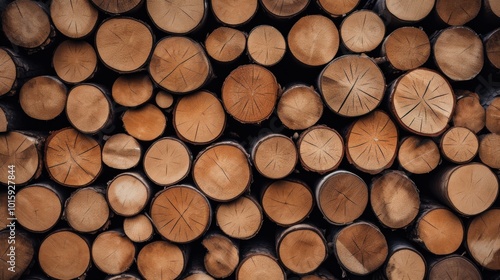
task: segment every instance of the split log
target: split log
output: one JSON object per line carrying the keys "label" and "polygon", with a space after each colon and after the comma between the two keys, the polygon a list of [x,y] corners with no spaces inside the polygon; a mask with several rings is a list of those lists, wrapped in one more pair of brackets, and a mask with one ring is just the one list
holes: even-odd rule
{"label": "split log", "polygon": [[451,128],[444,133],[441,138],[440,143],[440,149],[443,156],[448,160],[454,163],[459,164],[467,163],[471,161],[478,153],[479,147],[479,141],[476,135],[470,130],[468,128],[455,126]]}
{"label": "split log", "polygon": [[102,169],[101,152],[101,148],[98,142],[92,138],[79,132],[72,128],[66,128],[53,132],[47,139],[45,149],[45,157],[44,159],[46,168],[50,176],[55,182],[68,187],[81,187],[89,185],[96,180]]}
{"label": "split log", "polygon": [[456,81],[465,81],[470,80],[477,76],[482,69],[484,64],[483,43],[477,34],[470,28],[463,26],[457,26],[455,27],[450,27],[444,30],[438,32],[432,36],[432,44],[434,59],[437,66],[449,79]]}
{"label": "split log", "polygon": [[498,229],[500,226],[500,209],[496,208],[492,208],[472,219],[467,230],[466,245],[471,257],[484,268],[492,270],[500,270],[500,241],[499,243],[500,238],[498,234]]}
{"label": "split log", "polygon": [[123,230],[127,237],[132,241],[136,243],[140,243],[148,241],[152,238],[154,233],[154,229],[151,221],[149,217],[144,214],[138,214],[138,215],[130,217],[125,218],[123,222]]}
{"label": "split log", "polygon": [[97,70],[97,55],[92,45],[84,41],[66,40],[58,45],[52,58],[52,63],[58,77],[65,82],[72,84],[79,83],[91,78]]}
{"label": "split log", "polygon": [[386,85],[384,76],[382,72],[372,59],[364,56],[354,55],[345,55],[335,59],[325,67],[319,76],[318,81],[318,86],[327,106],[335,113],[347,117],[351,117],[364,115],[374,110],[381,102],[383,98]]}
{"label": "split log", "polygon": [[106,227],[109,221],[110,215],[109,207],[105,197],[104,191],[102,188],[94,187],[88,187],[79,189],[72,193],[70,197],[66,200],[64,210],[63,217],[74,230],[84,233],[92,233]]}
{"label": "split log", "polygon": [[98,269],[107,274],[111,274],[113,275],[123,273],[133,264],[136,250],[133,243],[122,233],[115,231],[107,231],[98,235],[93,242],[91,249],[92,259],[93,263]]}
{"label": "split log", "polygon": [[142,149],[140,145],[135,138],[127,134],[119,133],[120,134],[115,134],[108,138],[105,143],[102,150],[102,159],[103,163],[112,168],[122,170],[130,169],[136,167],[141,159],[142,153]]}
{"label": "split log", "polygon": [[455,252],[460,246],[464,237],[464,228],[462,222],[454,213],[443,206],[434,202],[427,200],[422,200],[419,214],[409,230],[409,238],[431,253],[437,255],[446,255]]}
{"label": "split log", "polygon": [[208,147],[199,153],[193,164],[192,178],[197,187],[209,198],[216,201],[225,202],[233,200],[240,196],[249,189],[252,179],[252,171],[248,155],[240,145],[232,142],[220,142]]}
{"label": "split log", "polygon": [[[0,264],[0,278],[8,280],[13,279],[21,279],[33,262],[35,258],[35,244],[32,237],[19,229],[17,228],[13,231],[8,229],[6,230],[0,231],[0,252],[2,252],[0,256],[1,261]],[[8,268],[14,267],[13,271]],[[15,239],[10,239],[13,235]],[[16,250],[11,251],[13,247]],[[11,241],[15,240],[15,244]]]}
{"label": "split log", "polygon": [[176,185],[165,189],[157,193],[151,202],[150,214],[153,223],[158,233],[167,240],[178,243],[187,243],[199,238],[207,231],[210,225],[212,217],[212,210],[208,199],[199,191],[192,186],[184,185]]}
{"label": "split log", "polygon": [[307,7],[310,1],[311,0],[281,0],[277,1],[267,0],[262,0],[260,1],[265,11],[269,13],[270,15],[279,19],[288,19],[293,17],[304,11]]}
{"label": "split log", "polygon": [[421,0],[417,1],[407,0],[378,0],[374,8],[385,20],[387,26],[388,25],[397,26],[410,24],[418,22],[422,20],[430,14],[434,7],[435,0]]}
{"label": "split log", "polygon": [[436,4],[435,9],[436,13],[441,21],[449,25],[456,26],[463,25],[469,22],[475,18],[479,13],[482,5],[481,0],[441,0],[436,0]]}
{"label": "split log", "polygon": [[500,135],[498,134],[491,133],[481,136],[480,140],[479,149],[479,157],[482,162],[491,168],[500,169]]}
{"label": "split log", "polygon": [[14,95],[27,79],[31,78],[40,74],[45,73],[46,68],[35,61],[19,54],[5,47],[0,47],[0,65],[2,66],[0,69],[0,97],[10,95]]}
{"label": "split log", "polygon": [[41,268],[48,276],[59,279],[70,279],[77,278],[83,275],[90,268],[91,255],[89,245],[85,239],[71,231],[66,230],[62,230],[51,233],[42,242],[39,249],[38,258]]}
{"label": "split log", "polygon": [[218,21],[225,25],[234,26],[242,25],[250,21],[254,17],[257,12],[258,8],[258,0],[238,0],[234,1],[222,0],[210,0],[210,2],[213,14]]}
{"label": "split log", "polygon": [[70,89],[66,102],[66,109],[65,109],[67,117],[72,126],[83,133],[90,134],[95,134],[109,126],[110,126],[113,120],[114,110],[107,90],[101,86],[94,84],[80,84]]}
{"label": "split log", "polygon": [[159,29],[168,33],[181,34],[189,33],[201,26],[207,14],[207,4],[205,0],[175,1],[151,0],[146,0],[146,9],[148,14],[155,26],[159,28]]}
{"label": "split log", "polygon": [[343,225],[352,223],[355,219],[359,218],[366,208],[368,201],[368,188],[365,182],[357,175],[348,171],[339,170],[331,173],[323,177],[316,187],[315,196],[319,209],[327,221],[335,225]]}
{"label": "split log", "polygon": [[219,62],[231,62],[235,60],[242,54],[245,49],[246,45],[246,37],[245,33],[233,28],[227,27],[219,27],[211,32],[207,37],[205,41],[205,47],[209,56]]}
{"label": "split log", "polygon": [[490,63],[490,64],[494,66],[495,68],[500,69],[500,28],[499,28],[495,30],[486,35],[484,39],[485,50],[486,56]]}
{"label": "split log", "polygon": [[97,25],[98,17],[99,16],[98,12],[90,2],[89,0],[84,0],[80,1],[76,0],[53,0],[50,4],[50,16],[52,21],[59,32],[68,37],[76,39],[86,37],[90,35]]}
{"label": "split log", "polygon": [[294,142],[289,138],[280,134],[271,134],[261,138],[256,141],[251,150],[251,154],[252,160],[257,171],[264,176],[271,179],[281,179],[291,174],[296,166],[298,159],[298,153]]}
{"label": "split log", "polygon": [[493,133],[500,134],[500,97],[495,97],[490,103],[486,109],[486,121],[485,125],[488,130]]}
{"label": "split log", "polygon": [[122,116],[123,126],[128,134],[141,141],[151,141],[156,139],[164,133],[167,123],[167,118],[158,107],[149,103],[147,103],[140,107],[128,109]]}
{"label": "split log", "polygon": [[141,174],[133,172],[126,172],[118,175],[111,180],[108,184],[106,192],[106,197],[110,207],[117,215],[128,217],[136,215],[145,209],[152,195],[152,191],[151,187],[144,177]]}
{"label": "split log", "polygon": [[384,111],[377,110],[356,120],[349,129],[346,136],[346,154],[348,161],[358,169],[371,174],[376,174],[392,166],[396,156],[398,137],[398,132],[396,126]]}
{"label": "split log", "polygon": [[130,107],[136,107],[142,105],[148,101],[152,96],[154,87],[152,82],[148,75],[144,73],[136,73],[128,75],[121,75],[117,78],[113,84],[111,91],[112,96],[114,101],[119,104],[123,106]]}
{"label": "split log", "polygon": [[483,129],[485,125],[486,117],[486,112],[480,102],[480,96],[476,93],[464,90],[457,90],[456,93],[457,98],[455,110],[452,121],[453,121],[454,126],[458,126],[467,128],[471,130],[472,132],[477,133]]}
{"label": "split log", "polygon": [[436,173],[432,190],[440,201],[462,215],[469,216],[476,215],[488,209],[495,201],[499,192],[499,181],[496,175],[486,166],[480,163],[472,163],[451,167],[445,168]]}
{"label": "split log", "polygon": [[319,94],[315,91],[313,87],[302,84],[297,84],[286,89],[282,94],[277,105],[277,111],[276,113],[281,122],[290,129],[299,130],[308,129],[319,121],[323,113],[323,103]]}
{"label": "split log", "polygon": [[429,173],[437,167],[441,160],[440,150],[437,145],[432,139],[418,136],[410,136],[405,138],[401,141],[398,153],[398,161],[403,168],[408,171],[415,174],[422,174]]}
{"label": "split log", "polygon": [[65,107],[67,98],[67,87],[58,79],[51,76],[38,76],[33,78],[32,78],[23,84],[19,92],[19,101],[23,110],[29,117],[40,120],[52,120],[62,113]]}
{"label": "split log", "polygon": [[144,171],[148,178],[156,184],[162,186],[169,186],[177,183],[187,176],[191,167],[192,157],[191,153],[186,145],[181,141],[174,138],[166,137],[157,140],[149,147],[144,156],[143,165]]}
{"label": "split log", "polygon": [[204,257],[204,266],[207,272],[212,276],[216,278],[225,278],[232,275],[239,263],[239,246],[225,235],[214,232],[206,234],[202,242],[203,246],[207,251]]}
{"label": "split log", "polygon": [[306,65],[311,66],[321,66],[333,59],[337,52],[339,47],[339,33],[337,28],[333,22],[327,17],[320,15],[309,15],[301,18],[292,26],[287,39],[289,48],[291,53],[297,60]]}
{"label": "split log", "polygon": [[425,32],[425,31],[420,28],[412,27],[402,27],[395,30],[385,38],[382,44],[381,51],[381,55],[389,62],[391,66],[398,70],[405,71],[415,69],[421,66],[428,61],[431,51],[431,46],[429,38]]}
{"label": "split log", "polygon": [[279,260],[286,268],[295,273],[300,274],[304,274],[309,273],[315,270],[324,262],[328,255],[328,251],[327,244],[322,231],[317,227],[306,224],[299,224],[283,230],[276,238],[276,250]]}
{"label": "split log", "polygon": [[387,242],[384,236],[376,226],[370,223],[360,221],[345,227],[336,232],[331,239],[335,256],[342,267],[348,271],[356,275],[367,275],[382,266],[386,259],[388,254],[388,247]]}
{"label": "split log", "polygon": [[250,239],[256,235],[260,231],[263,221],[263,217],[262,208],[255,199],[249,196],[243,196],[230,202],[222,203],[217,207],[215,216],[216,222],[220,229],[227,235],[232,238],[245,240]]}
{"label": "split log", "polygon": [[155,241],[144,246],[140,251],[137,257],[137,266],[141,276],[147,279],[159,279],[164,278],[171,279],[175,279],[181,275],[187,264],[187,257],[186,252],[177,245],[167,241]]}
{"label": "split log", "polygon": [[460,279],[481,280],[482,278],[481,274],[478,268],[469,260],[465,257],[460,255],[451,255],[442,258],[429,265],[428,278],[430,280],[453,280]]}
{"label": "split log", "polygon": [[[7,185],[9,181],[17,185],[23,185],[40,176],[42,172],[42,154],[41,150],[45,140],[42,136],[24,132],[12,131],[4,134],[0,134],[0,143],[4,143],[0,147],[0,183]],[[14,169],[14,178],[9,178],[9,172],[7,171]]]}
{"label": "split log", "polygon": [[34,51],[40,50],[47,46],[55,35],[54,29],[51,24],[49,16],[45,9],[40,2],[29,0],[17,0],[8,4],[2,12],[2,29],[6,37],[12,44]]}
{"label": "split log", "polygon": [[297,143],[297,147],[301,164],[304,169],[321,174],[332,171],[338,168],[344,156],[344,143],[342,138],[338,132],[334,129],[323,125],[318,125],[305,130],[300,136]]}
{"label": "split log", "polygon": [[427,265],[423,255],[410,243],[402,238],[391,235],[390,238],[387,238],[389,251],[387,260],[382,271],[388,280],[406,279],[413,280],[423,280],[426,274]]}
{"label": "split log", "polygon": [[258,64],[265,66],[273,66],[280,62],[284,56],[286,51],[286,42],[279,30],[269,25],[260,25],[253,28],[248,35],[247,46],[248,54],[251,60]]}
{"label": "split log", "polygon": [[220,100],[213,93],[206,91],[198,91],[198,92],[184,96],[177,102],[173,112],[173,126],[179,138],[187,142],[197,145],[206,144],[214,141],[221,136],[225,128],[226,122],[226,115]]}
{"label": "split log", "polygon": [[235,119],[242,123],[259,123],[268,118],[274,110],[280,89],[279,85],[273,73],[262,66],[251,64],[240,66],[231,72],[226,78],[222,86],[222,102],[227,112]]}
{"label": "split log", "polygon": [[[119,73],[126,73],[138,71],[144,68],[148,60],[153,47],[154,39],[154,35],[150,27],[145,23],[137,19],[125,17],[114,17],[103,21],[96,31],[95,44],[98,55],[101,60],[106,67]],[[101,1],[102,3],[107,2],[122,3],[114,1]],[[91,0],[95,2],[99,0]]]}
{"label": "split log", "polygon": [[155,96],[155,101],[157,106],[162,109],[169,109],[173,106],[174,102],[174,97],[169,93],[165,91],[160,90]]}
{"label": "split log", "polygon": [[375,13],[369,10],[359,10],[347,16],[342,22],[340,29],[340,35],[343,46],[345,46],[348,51],[356,53],[361,53],[370,52],[379,46],[384,38],[385,32],[385,25],[381,18]]}
{"label": "split log", "polygon": [[280,180],[273,182],[265,187],[262,192],[261,199],[263,211],[269,219],[280,226],[287,227],[301,222],[307,218],[313,209],[314,205],[314,199],[312,190],[304,182],[288,179],[290,180]]}
{"label": "split log", "polygon": [[376,178],[372,182],[370,189],[370,203],[374,213],[381,224],[389,228],[394,229],[405,228],[413,222],[418,214],[420,205],[419,193],[417,187],[413,181],[401,171],[397,171],[391,170]]}
{"label": "split log", "polygon": [[418,68],[403,75],[393,82],[389,89],[389,96],[390,108],[395,118],[402,127],[407,130],[418,135],[436,137],[446,130],[447,125],[453,114],[455,106],[455,96],[451,87],[447,80],[438,73],[434,71],[423,68]]}
{"label": "split log", "polygon": [[91,0],[94,5],[99,9],[104,12],[110,14],[118,14],[129,13],[136,10],[143,4],[144,0],[125,0],[121,1],[107,0]]}
{"label": "split log", "polygon": [[358,0],[318,0],[317,2],[320,7],[321,8],[327,13],[333,17],[339,17],[344,16],[354,10],[358,5],[360,1]]}
{"label": "split log", "polygon": [[286,280],[287,278],[285,272],[278,262],[272,249],[265,243],[253,243],[251,248],[246,248],[246,251],[242,253],[242,259],[237,268],[235,275],[235,279],[240,280],[265,279]]}

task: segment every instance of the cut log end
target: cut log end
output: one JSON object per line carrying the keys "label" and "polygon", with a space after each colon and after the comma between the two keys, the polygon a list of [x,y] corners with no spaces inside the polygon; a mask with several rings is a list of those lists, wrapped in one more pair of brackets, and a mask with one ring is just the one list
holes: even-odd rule
{"label": "cut log end", "polygon": [[79,41],[67,40],[59,44],[57,47],[52,58],[52,63],[58,77],[68,83],[78,83],[90,78],[91,78],[97,69],[97,56],[92,46],[88,43],[84,41]]}
{"label": "cut log end", "polygon": [[310,127],[318,122],[323,113],[323,103],[318,93],[311,87],[304,85],[295,85],[285,90],[281,96],[277,105],[277,115],[281,122],[287,127],[294,130],[302,130]]}
{"label": "cut log end", "polygon": [[441,139],[440,144],[440,148],[442,153],[444,157],[454,163],[461,164],[469,162],[477,155],[479,147],[479,142],[477,137],[472,131],[467,128],[463,127],[453,127],[444,133]]}
{"label": "cut log end", "polygon": [[260,25],[251,30],[248,36],[247,47],[250,58],[258,64],[265,66],[272,66],[281,61],[285,54],[286,50],[286,42],[279,30],[269,25]]}
{"label": "cut log end", "polygon": [[138,73],[136,74],[126,75],[122,75],[117,78],[113,84],[111,91],[113,99],[117,103],[124,106],[129,107],[134,107],[139,106],[145,103],[152,97],[154,88],[152,82],[147,74]]}
{"label": "cut log end", "polygon": [[344,46],[349,50],[356,53],[361,53],[373,51],[382,41],[384,39],[385,31],[385,25],[381,18],[374,12],[367,10],[360,10],[351,14],[344,19],[340,27],[340,35]]}
{"label": "cut log end", "polygon": [[143,177],[135,173],[122,173],[111,180],[107,187],[106,196],[110,207],[116,214],[128,217],[136,215],[144,209],[149,201],[151,194],[151,189]]}
{"label": "cut log end", "polygon": [[173,95],[165,91],[160,90],[156,95],[155,97],[155,101],[157,106],[162,109],[167,109],[171,108],[174,103],[174,99]]}
{"label": "cut log end", "polygon": [[358,5],[360,1],[358,0],[318,0],[318,5],[326,12],[331,15],[331,16],[336,17],[344,16],[355,9]]}
{"label": "cut log end", "polygon": [[428,15],[429,15],[433,8],[436,0],[420,0],[416,1],[412,0],[386,0],[382,2],[384,3],[388,12],[399,21],[408,22],[417,22],[423,19]]}
{"label": "cut log end", "polygon": [[226,278],[233,274],[239,263],[239,249],[230,239],[221,234],[210,234],[203,239],[202,244],[207,251],[204,257],[204,266],[208,273],[214,277],[219,278]]}
{"label": "cut log end", "polygon": [[146,141],[150,141],[154,140],[162,135],[166,128],[167,123],[167,119],[163,112],[156,106],[152,104],[148,103],[140,107],[128,109],[122,116],[123,125],[125,129],[130,135],[139,140]]}
{"label": "cut log end", "polygon": [[113,275],[123,273],[133,264],[136,250],[133,243],[124,235],[116,231],[109,231],[101,233],[97,236],[92,245],[91,251],[92,255],[93,264],[95,264],[99,269],[107,274]]}
{"label": "cut log end", "polygon": [[297,145],[300,161],[304,169],[322,174],[336,169],[340,164],[344,156],[344,143],[342,138],[337,131],[327,126],[320,125],[312,127],[301,134],[298,141]]}
{"label": "cut log end", "polygon": [[140,214],[135,216],[126,218],[123,223],[123,228],[124,232],[130,240],[134,242],[139,243],[147,241],[151,239],[154,233],[154,229],[151,221],[145,214]]}
{"label": "cut log end", "polygon": [[99,190],[92,187],[76,190],[66,202],[64,215],[67,222],[74,230],[85,233],[92,233],[104,227],[108,221],[110,214],[108,204],[103,193]]}
{"label": "cut log end", "polygon": [[66,103],[66,114],[71,124],[78,130],[84,133],[91,134],[95,134],[109,125],[112,120],[113,111],[111,102],[103,88],[92,84],[79,84],[70,90]]}
{"label": "cut log end", "polygon": [[423,280],[426,273],[426,264],[424,259],[422,255],[413,250],[407,249],[400,249],[393,253],[388,259],[384,272],[389,280],[405,279],[414,280]]}
{"label": "cut log end", "polygon": [[485,40],[485,49],[486,55],[489,61],[495,68],[500,69],[500,29],[497,29],[492,32],[488,34]]}
{"label": "cut log end", "polygon": [[453,255],[448,257],[445,257],[439,260],[429,269],[428,278],[430,280],[455,280],[457,276],[463,279],[478,280],[482,279],[481,273],[473,263],[466,258],[462,256],[457,255]]}
{"label": "cut log end", "polygon": [[265,279],[286,280],[286,274],[275,259],[275,258],[267,254],[254,253],[248,256],[240,262],[236,272],[236,279],[243,280],[261,279]]}
{"label": "cut log end", "polygon": [[234,1],[226,0],[210,0],[211,4],[212,11],[215,17],[222,23],[226,25],[232,26],[236,26],[241,25],[247,22],[257,13],[258,5],[258,0],[238,0]]}
{"label": "cut log end", "polygon": [[414,69],[420,67],[429,59],[431,51],[431,46],[428,35],[421,29],[414,27],[404,27],[394,30],[390,35],[386,37],[382,46],[382,51],[391,65],[396,69],[404,71]]}
{"label": "cut log end", "polygon": [[155,241],[148,244],[141,249],[137,257],[137,266],[140,273],[145,279],[159,279],[167,277],[169,279],[175,279],[179,277],[184,269],[187,261],[184,252],[176,245],[167,241]]}
{"label": "cut log end", "polygon": [[438,16],[443,22],[449,25],[455,26],[459,25],[463,25],[472,20],[479,14],[482,5],[481,0],[436,0],[436,5],[435,9]]}
{"label": "cut log end", "polygon": [[147,11],[151,19],[156,26],[163,31],[176,34],[185,34],[194,31],[202,22],[206,15],[206,4],[204,0],[175,1],[149,0],[146,4]]}
{"label": "cut log end", "polygon": [[482,162],[488,166],[492,168],[499,169],[500,167],[500,135],[498,134],[491,133],[482,136],[480,141],[479,148],[479,157]]}
{"label": "cut log end", "polygon": [[208,55],[214,59],[220,62],[231,62],[235,60],[242,54],[245,49],[246,45],[246,37],[244,33],[236,29],[231,28],[227,27],[220,27],[211,32],[207,37],[205,41],[205,45]]}
{"label": "cut log end", "polygon": [[125,0],[121,1],[107,0],[89,0],[93,2],[96,7],[105,12],[111,14],[121,14],[125,13],[130,12],[139,7],[144,1],[142,0]]}
{"label": "cut log end", "polygon": [[8,181],[14,181],[8,179],[9,172],[9,166],[15,166],[15,183],[18,185],[22,185],[27,183],[40,175],[41,171],[42,156],[39,145],[42,145],[37,138],[31,137],[20,132],[13,131],[0,135],[0,143],[4,143],[0,147],[0,161],[2,164],[0,167],[0,182],[7,185]]}
{"label": "cut log end", "polygon": [[500,226],[500,209],[495,208],[487,211],[473,219],[470,224],[468,229],[466,243],[468,249],[472,257],[482,266],[491,270],[500,270],[500,251],[498,229]]}
{"label": "cut log end", "polygon": [[469,129],[475,133],[477,133],[483,129],[485,125],[486,117],[486,111],[480,103],[480,98],[478,94],[473,92],[462,90],[456,92],[457,99],[455,111],[452,119],[454,126],[464,127]]}
{"label": "cut log end", "polygon": [[[1,231],[0,234],[0,249],[2,262],[0,262],[0,279],[21,279],[32,263],[35,256],[35,246],[34,242],[29,235],[17,229],[15,236],[15,250],[11,251],[12,245],[7,242],[14,239],[9,239],[11,235],[10,231]],[[15,265],[13,271],[9,268],[13,267],[10,262],[10,256],[6,255],[15,253]]]}
{"label": "cut log end", "polygon": [[289,18],[294,16],[302,12],[308,5],[311,0],[280,0],[276,1],[270,0],[262,0],[261,3],[263,6],[263,8],[273,16],[277,18]]}
{"label": "cut log end", "polygon": [[436,143],[431,139],[418,136],[410,136],[401,141],[398,153],[398,161],[403,168],[408,171],[415,174],[422,174],[429,173],[437,167],[441,160],[441,156],[440,151]]}
{"label": "cut log end", "polygon": [[216,211],[216,220],[218,225],[224,233],[233,238],[246,240],[255,236],[259,231],[262,225],[263,219],[263,214],[260,205],[252,198],[246,196],[242,196],[234,201],[220,204]]}
{"label": "cut log end", "polygon": [[132,168],[138,165],[141,158],[142,153],[140,144],[132,136],[122,133],[112,135],[109,139],[107,139],[103,147],[102,153],[102,157],[103,163],[110,167],[115,169],[124,170]]}
{"label": "cut log end", "polygon": [[82,38],[88,36],[94,29],[97,24],[99,13],[89,1],[67,0],[53,0],[50,5],[50,16],[57,30],[66,36],[72,38]]}
{"label": "cut log end", "polygon": [[43,184],[36,184],[23,187],[16,195],[16,217],[20,225],[30,231],[39,233],[49,231],[58,221],[61,216],[63,207],[61,199],[54,189]]}
{"label": "cut log end", "polygon": [[11,92],[16,82],[17,74],[16,64],[15,63],[9,52],[2,48],[0,48],[0,65],[3,65],[0,69],[0,97],[7,94]]}
{"label": "cut log end", "polygon": [[283,135],[277,134],[271,134],[258,141],[252,150],[252,158],[255,167],[259,173],[268,178],[273,179],[280,179],[285,177],[292,173],[298,160],[298,155],[296,147],[293,141],[289,138]]}
{"label": "cut log end", "polygon": [[495,97],[491,102],[486,109],[486,120],[485,125],[488,130],[493,133],[500,134],[500,97]]}
{"label": "cut log end", "polygon": [[19,101],[24,112],[29,116],[35,119],[42,120],[52,120],[63,112],[67,98],[67,90],[65,85],[56,78],[49,76],[40,76],[33,78],[24,83],[19,92]]}
{"label": "cut log end", "polygon": [[416,223],[417,237],[426,249],[430,252],[437,255],[445,255],[450,254],[456,251],[462,243],[464,235],[464,229],[461,220],[452,212],[443,208],[438,208],[436,209],[432,209],[420,216]]}

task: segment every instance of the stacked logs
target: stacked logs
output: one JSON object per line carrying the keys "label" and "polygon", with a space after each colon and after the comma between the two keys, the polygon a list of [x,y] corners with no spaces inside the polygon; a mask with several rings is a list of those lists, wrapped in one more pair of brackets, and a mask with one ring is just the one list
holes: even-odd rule
{"label": "stacked logs", "polygon": [[500,203],[498,198],[500,159],[500,33],[500,0],[345,1],[196,0],[182,1],[140,0],[117,1],[103,0],[14,0],[2,5],[0,47],[0,183],[5,186],[0,192],[0,279],[230,279],[497,279],[500,275]]}

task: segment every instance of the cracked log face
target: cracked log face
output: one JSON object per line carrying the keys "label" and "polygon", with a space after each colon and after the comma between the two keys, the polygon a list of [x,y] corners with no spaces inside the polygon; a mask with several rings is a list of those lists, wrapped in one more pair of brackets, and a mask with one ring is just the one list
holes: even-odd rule
{"label": "cracked log face", "polygon": [[384,54],[389,62],[394,68],[405,71],[417,68],[421,66],[429,59],[431,51],[431,45],[428,37],[424,30],[416,27],[402,27],[397,29],[387,36],[382,45],[382,54]]}
{"label": "cracked log face", "polygon": [[128,217],[139,214],[147,205],[151,195],[151,191],[149,186],[145,179],[141,175],[134,173],[122,173],[114,178],[109,182],[106,192],[106,196],[110,207],[117,215]]}
{"label": "cracked log face", "polygon": [[206,4],[204,0],[175,0],[171,1],[157,0],[146,0],[146,6],[148,14],[155,25],[161,30],[169,33],[182,34],[189,33],[198,27],[202,22],[206,14]]}
{"label": "cracked log face", "polygon": [[327,172],[332,171],[339,166],[344,156],[344,141],[337,131],[329,127],[323,125],[319,125],[310,128],[301,134],[297,143],[297,147],[299,154],[299,158],[303,168],[307,170],[323,174]]}
{"label": "cracked log face", "polygon": [[472,131],[467,128],[456,126],[458,127],[453,127],[444,133],[441,139],[440,144],[441,153],[445,158],[454,163],[461,164],[469,162],[478,154],[479,146],[479,141],[477,136]]}
{"label": "cracked log face", "polygon": [[52,59],[52,63],[58,77],[59,77],[64,81],[68,83],[78,83],[91,78],[97,69],[97,56],[93,46],[84,41],[66,40],[60,44],[55,51]]}
{"label": "cracked log face", "polygon": [[271,134],[259,140],[252,149],[252,158],[255,167],[259,173],[267,178],[274,179],[280,179],[285,177],[292,173],[298,161],[298,153],[294,142],[289,138],[283,135],[277,134]]}
{"label": "cracked log face", "polygon": [[349,50],[356,53],[363,53],[372,51],[381,43],[384,38],[385,32],[385,26],[382,20],[375,12],[367,10],[360,10],[362,11],[357,11],[351,14],[344,19],[340,27],[340,35],[344,46]]}
{"label": "cracked log face", "polygon": [[225,25],[234,26],[238,26],[246,23],[251,20],[256,13],[258,9],[258,0],[210,0],[212,11],[216,19],[220,22]]}
{"label": "cracked log face", "polygon": [[438,16],[442,21],[449,25],[455,26],[458,25],[463,25],[472,20],[479,14],[481,7],[481,0],[436,0],[436,5],[435,9]]}
{"label": "cracked log face", "polygon": [[39,176],[41,171],[42,157],[41,151],[39,151],[38,145],[40,144],[37,139],[19,132],[9,132],[0,135],[0,172],[0,182],[6,184],[10,181],[13,181],[8,179],[9,171],[9,165],[13,165],[16,167],[15,182],[18,185],[26,184],[30,180]]}
{"label": "cracked log face", "polygon": [[0,65],[2,66],[0,69],[0,97],[9,93],[10,93],[16,83],[16,79],[18,74],[18,70],[16,69],[16,65],[9,51],[8,51],[0,47]]}
{"label": "cracked log face", "polygon": [[245,240],[250,239],[256,235],[261,228],[263,221],[263,215],[261,207],[257,201],[253,198],[248,196],[242,196],[237,199],[229,202],[219,204],[216,211],[216,220],[217,224],[224,233],[230,237],[237,239]]}
{"label": "cracked log face", "polygon": [[246,37],[245,33],[233,28],[227,27],[219,27],[211,32],[207,37],[205,41],[205,47],[209,56],[217,61],[222,62],[231,62],[237,59],[244,51],[246,47]]}
{"label": "cracked log face", "polygon": [[294,130],[302,130],[310,127],[318,122],[323,113],[323,103],[319,94],[313,88],[306,85],[298,84],[287,89],[282,93],[277,106],[277,115],[281,122],[287,127]]}
{"label": "cracked log face", "polygon": [[298,14],[304,10],[309,4],[310,0],[262,0],[261,3],[264,9],[272,15],[278,18],[289,18],[294,16]]}
{"label": "cracked log face", "polygon": [[57,30],[66,36],[72,38],[82,38],[90,34],[94,29],[97,24],[98,18],[99,17],[98,10],[92,5],[90,1],[70,0],[53,0],[50,4],[50,16]]}
{"label": "cracked log face", "polygon": [[418,136],[410,136],[401,141],[398,153],[398,161],[404,169],[414,174],[423,174],[428,173],[435,169],[439,164],[441,160],[441,157],[439,149],[436,143],[430,138],[426,138]]}
{"label": "cracked log face", "polygon": [[286,50],[286,43],[284,38],[280,31],[272,26],[268,25],[260,25],[251,30],[248,36],[247,45],[248,53],[252,60],[257,63],[264,66],[272,66],[281,61],[285,54]]}
{"label": "cracked log face", "polygon": [[129,12],[139,7],[144,1],[142,0],[123,0],[119,1],[113,0],[91,0],[96,7],[97,7],[101,10],[109,14],[121,14]]}

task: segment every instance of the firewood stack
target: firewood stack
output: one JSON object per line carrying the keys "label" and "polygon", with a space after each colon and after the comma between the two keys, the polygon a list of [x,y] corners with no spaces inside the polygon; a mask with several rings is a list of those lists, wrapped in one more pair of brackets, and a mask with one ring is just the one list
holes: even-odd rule
{"label": "firewood stack", "polygon": [[413,279],[500,279],[500,201],[498,197],[500,169],[500,0],[171,0],[46,0],[1,1],[0,70],[0,235],[0,279],[273,279]]}

